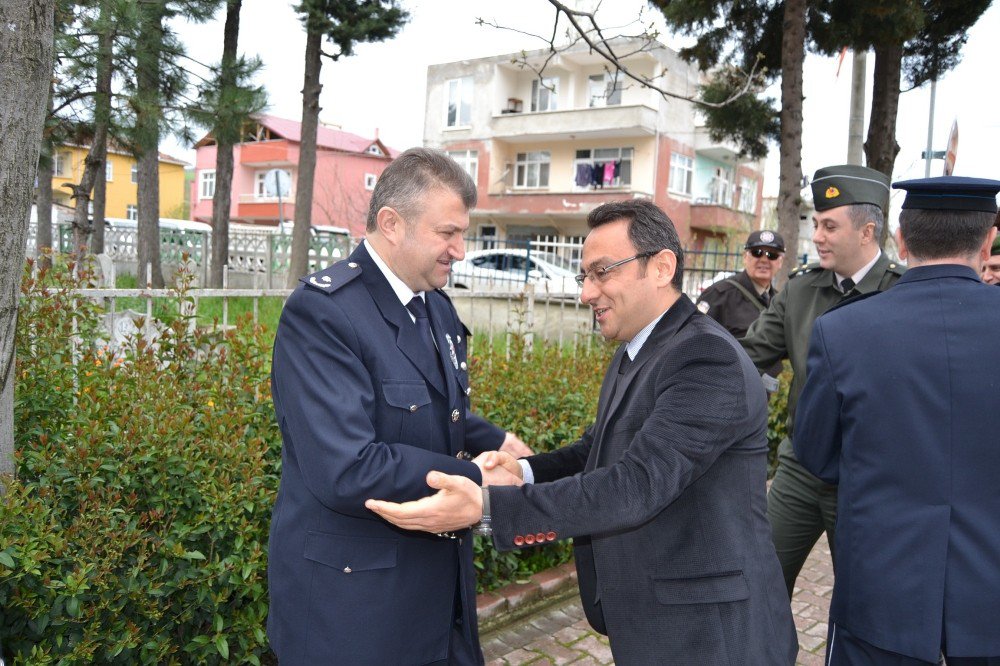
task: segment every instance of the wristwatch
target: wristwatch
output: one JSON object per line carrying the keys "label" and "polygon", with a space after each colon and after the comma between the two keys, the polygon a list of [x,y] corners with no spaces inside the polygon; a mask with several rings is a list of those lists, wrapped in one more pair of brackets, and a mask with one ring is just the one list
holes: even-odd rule
{"label": "wristwatch", "polygon": [[491,519],[489,495],[489,491],[488,487],[482,487],[482,516],[479,522],[473,526],[473,533],[480,536],[491,537],[493,532],[491,523]]}

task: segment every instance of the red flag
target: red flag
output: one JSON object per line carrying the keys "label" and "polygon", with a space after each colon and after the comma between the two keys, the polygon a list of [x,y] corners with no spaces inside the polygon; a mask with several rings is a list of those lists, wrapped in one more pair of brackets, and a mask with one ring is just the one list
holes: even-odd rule
{"label": "red flag", "polygon": [[845,46],[841,51],[838,57],[838,61],[836,73],[835,78],[839,78],[839,75],[843,62],[848,51],[848,47]]}

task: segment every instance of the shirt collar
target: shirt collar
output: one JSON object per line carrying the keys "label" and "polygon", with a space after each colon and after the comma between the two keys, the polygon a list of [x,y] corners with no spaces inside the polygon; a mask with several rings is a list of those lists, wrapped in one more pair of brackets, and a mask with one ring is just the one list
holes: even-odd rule
{"label": "shirt collar", "polygon": [[410,302],[414,296],[418,295],[426,301],[423,291],[418,293],[411,290],[388,266],[379,255],[369,241],[365,239],[364,244],[373,261],[383,274],[394,292],[397,296],[404,307]]}
{"label": "shirt collar", "polygon": [[847,277],[851,277],[855,285],[859,284],[861,281],[878,261],[882,253],[880,248],[874,258],[857,272],[851,276],[844,276],[838,273],[835,273],[836,282],[838,287]]}
{"label": "shirt collar", "polygon": [[644,344],[652,332],[658,322],[659,322],[669,309],[668,308],[635,335],[626,345],[626,353],[628,353],[630,360],[634,360]]}

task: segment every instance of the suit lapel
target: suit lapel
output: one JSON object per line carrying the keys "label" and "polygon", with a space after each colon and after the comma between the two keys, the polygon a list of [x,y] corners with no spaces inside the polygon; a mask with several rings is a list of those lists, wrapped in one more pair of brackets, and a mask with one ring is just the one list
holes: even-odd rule
{"label": "suit lapel", "polygon": [[609,424],[615,420],[616,413],[621,406],[628,389],[638,376],[645,364],[653,357],[664,353],[664,346],[695,312],[695,307],[688,297],[682,294],[657,324],[624,374],[619,378],[616,386],[614,381],[616,377],[622,354],[627,353],[625,344],[621,345],[613,359],[601,389],[601,406],[598,418],[598,433],[587,464],[588,469],[597,468],[604,442],[604,434]]}
{"label": "suit lapel", "polygon": [[442,383],[442,378],[429,365],[429,361],[434,361],[433,357],[429,357],[421,342],[412,319],[381,271],[367,251],[364,244],[360,244],[350,256],[350,260],[358,263],[362,268],[362,279],[384,319],[396,329],[396,343],[398,348],[413,364],[430,384],[443,395],[447,395],[447,389]]}

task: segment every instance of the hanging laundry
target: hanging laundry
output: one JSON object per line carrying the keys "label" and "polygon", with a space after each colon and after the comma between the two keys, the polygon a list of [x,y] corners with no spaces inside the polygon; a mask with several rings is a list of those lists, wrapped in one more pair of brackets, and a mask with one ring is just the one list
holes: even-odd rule
{"label": "hanging laundry", "polygon": [[613,184],[615,175],[615,166],[614,162],[609,162],[604,164],[603,173],[603,182],[604,186],[610,186]]}
{"label": "hanging laundry", "polygon": [[593,167],[592,178],[592,184],[595,188],[603,186],[603,181],[604,163],[595,163]]}
{"label": "hanging laundry", "polygon": [[579,163],[576,168],[575,183],[577,187],[588,187],[592,184],[593,174],[593,165],[589,163]]}
{"label": "hanging laundry", "polygon": [[621,169],[622,161],[619,159],[614,162],[614,176],[616,180],[621,176]]}

